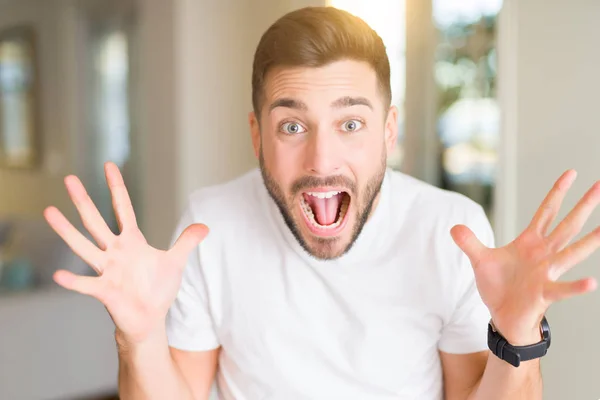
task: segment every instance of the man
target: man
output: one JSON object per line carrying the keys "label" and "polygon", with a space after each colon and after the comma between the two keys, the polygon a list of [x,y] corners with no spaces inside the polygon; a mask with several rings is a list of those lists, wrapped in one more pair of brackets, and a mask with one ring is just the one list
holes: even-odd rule
{"label": "man", "polygon": [[263,36],[256,51],[252,77],[254,109],[249,118],[253,145],[261,167],[229,183],[195,191],[178,228],[179,237],[168,252],[149,247],[138,228],[123,180],[114,164],[106,164],[106,174],[122,233],[113,236],[77,178],[69,175],[64,182],[97,246],[86,239],[53,207],[44,213],[51,226],[100,276],[86,277],[59,270],[54,277],[59,285],[100,299],[114,319],[120,360],[120,392],[123,399],[207,399],[216,376],[221,399],[486,399],[541,399],[539,360],[549,346],[544,315],[551,302],[594,290],[596,282],[590,278],[572,282],[556,281],[564,272],[587,257],[600,245],[600,229],[568,247],[600,200],[600,185],[596,184],[552,233],[547,232],[576,173],[568,171],[558,180],[528,227],[513,243],[494,250],[492,232],[481,207],[460,195],[441,190],[386,168],[386,157],[396,143],[397,110],[390,106],[389,65],[381,39],[361,20],[335,8],[305,8],[283,16]]}

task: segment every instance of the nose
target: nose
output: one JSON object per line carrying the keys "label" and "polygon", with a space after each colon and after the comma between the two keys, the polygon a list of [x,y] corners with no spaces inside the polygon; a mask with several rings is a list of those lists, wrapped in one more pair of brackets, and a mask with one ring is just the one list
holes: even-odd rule
{"label": "nose", "polygon": [[326,129],[321,129],[311,132],[307,139],[305,154],[305,170],[310,174],[322,176],[329,176],[334,174],[341,168],[341,160],[344,152],[336,133]]}

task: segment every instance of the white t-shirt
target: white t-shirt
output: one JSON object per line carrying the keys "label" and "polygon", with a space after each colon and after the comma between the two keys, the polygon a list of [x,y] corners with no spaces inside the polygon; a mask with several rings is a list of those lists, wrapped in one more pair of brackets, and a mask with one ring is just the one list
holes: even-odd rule
{"label": "white t-shirt", "polygon": [[192,222],[203,222],[211,229],[208,237],[190,257],[179,293],[168,315],[167,330],[170,346],[187,351],[203,351],[221,347],[217,379],[220,400],[332,400],[443,399],[443,386],[439,350],[449,353],[470,353],[487,350],[486,329],[490,316],[478,293],[469,261],[452,240],[449,231],[456,224],[467,224],[487,246],[493,246],[493,233],[481,207],[462,195],[442,190],[395,171],[388,170],[383,182],[380,202],[351,250],[336,261],[319,261],[306,254],[285,224],[279,211],[267,192],[259,170],[254,170],[231,182],[199,190],[191,195],[189,207],[181,220],[175,237]]}

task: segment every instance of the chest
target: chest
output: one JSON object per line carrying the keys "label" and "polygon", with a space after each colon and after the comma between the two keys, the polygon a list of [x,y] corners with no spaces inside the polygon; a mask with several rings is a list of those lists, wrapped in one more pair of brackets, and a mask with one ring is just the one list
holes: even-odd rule
{"label": "chest", "polygon": [[[279,377],[275,381],[286,382],[286,387],[302,386],[301,378],[326,379],[328,383],[339,381],[338,387],[348,387],[349,382],[361,382],[365,385],[388,390],[396,394],[410,387],[411,380],[422,382],[421,375],[435,375],[439,364],[437,344],[442,326],[439,307],[439,292],[432,286],[427,273],[414,268],[409,259],[404,266],[389,258],[389,262],[361,268],[323,270],[299,261],[296,257],[282,255],[265,263],[261,268],[247,269],[238,268],[224,286],[223,294],[228,298],[219,303],[218,318],[218,335],[224,350],[235,363],[250,374],[256,374],[254,381],[260,381],[264,376]],[[344,376],[349,378],[348,382],[341,382]]]}

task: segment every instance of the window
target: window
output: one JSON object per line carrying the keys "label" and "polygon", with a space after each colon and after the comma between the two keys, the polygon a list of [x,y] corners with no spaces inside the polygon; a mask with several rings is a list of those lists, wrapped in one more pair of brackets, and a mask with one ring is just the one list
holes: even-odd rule
{"label": "window", "polygon": [[433,18],[438,34],[438,41],[435,50],[435,60],[434,73],[438,94],[437,117],[437,130],[442,149],[440,163],[441,170],[439,187],[463,193],[484,206],[489,218],[493,216],[493,192],[497,162],[497,151],[500,134],[500,113],[496,95],[496,50],[495,43],[497,16],[501,6],[501,0],[472,0],[459,2],[451,0],[433,0]]}
{"label": "window", "polygon": [[[330,0],[329,5],[351,12],[366,21],[382,38],[386,45],[392,70],[393,103],[400,109],[398,151],[389,160],[389,165],[442,188],[463,193],[483,206],[491,220],[493,215],[493,197],[500,130],[500,114],[496,94],[496,50],[495,43],[497,16],[503,0],[374,0],[367,2],[359,0]],[[412,43],[415,51],[407,52],[407,43]],[[406,91],[406,81],[411,82],[411,91]],[[414,119],[427,119],[413,125]],[[417,137],[409,141],[407,135]],[[422,71],[428,71],[423,80]],[[412,22],[407,30],[407,20]]]}

